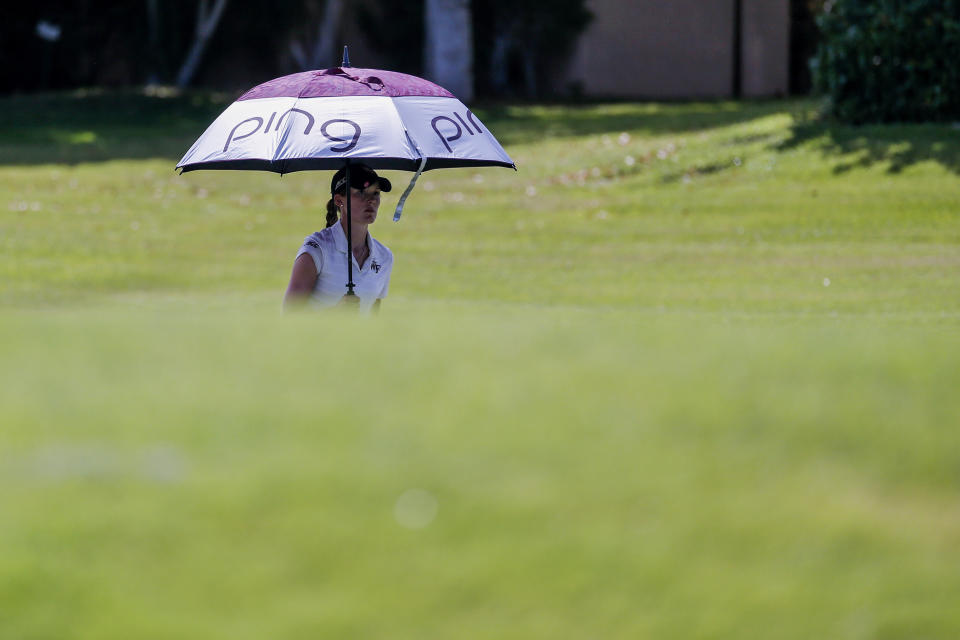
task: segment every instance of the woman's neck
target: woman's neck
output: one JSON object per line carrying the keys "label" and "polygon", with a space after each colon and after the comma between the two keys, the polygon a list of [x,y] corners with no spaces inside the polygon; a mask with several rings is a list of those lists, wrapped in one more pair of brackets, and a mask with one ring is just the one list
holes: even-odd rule
{"label": "woman's neck", "polygon": [[[356,250],[365,246],[368,229],[368,225],[355,222],[352,222],[351,226],[352,236],[350,240],[350,245],[353,250]],[[340,222],[344,232],[344,235],[347,236],[347,224],[345,219],[341,218]]]}

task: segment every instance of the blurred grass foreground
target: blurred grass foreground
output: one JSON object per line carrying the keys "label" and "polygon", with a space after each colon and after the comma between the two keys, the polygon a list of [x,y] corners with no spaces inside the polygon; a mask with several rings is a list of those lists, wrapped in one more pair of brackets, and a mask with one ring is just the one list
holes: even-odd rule
{"label": "blurred grass foreground", "polygon": [[[279,302],[302,237],[321,227],[329,174],[173,173],[173,164],[229,98],[96,93],[0,99],[0,639],[116,638],[740,638],[953,639],[960,633],[960,131],[950,125],[846,128],[819,121],[810,102],[491,107],[478,112],[521,168],[424,174],[397,226],[386,215],[372,230],[398,256],[390,296],[376,318],[331,314],[280,316]],[[399,188],[381,206],[390,211]]]}

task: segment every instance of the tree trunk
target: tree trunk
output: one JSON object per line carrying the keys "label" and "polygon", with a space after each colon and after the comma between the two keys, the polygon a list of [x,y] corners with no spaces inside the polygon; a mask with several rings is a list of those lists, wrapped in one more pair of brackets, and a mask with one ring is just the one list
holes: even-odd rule
{"label": "tree trunk", "polygon": [[506,95],[510,93],[509,81],[508,56],[511,44],[511,37],[506,33],[502,31],[498,31],[495,35],[491,51],[489,72],[490,84],[495,94],[500,95]]}
{"label": "tree trunk", "polygon": [[318,30],[317,38],[309,62],[309,68],[314,69],[328,68],[338,66],[339,62],[335,56],[335,39],[340,25],[343,6],[342,0],[326,0],[323,18]]}
{"label": "tree trunk", "polygon": [[222,13],[228,0],[216,0],[213,8],[208,10],[209,4],[208,0],[201,0],[198,5],[197,26],[193,43],[189,52],[177,76],[176,85],[181,88],[186,87],[191,81],[198,65],[201,60],[208,41],[215,31]]}
{"label": "tree trunk", "polygon": [[147,7],[149,52],[148,57],[148,63],[147,84],[152,85],[158,84],[162,75],[162,57],[160,53],[160,16],[158,0],[146,0]]}
{"label": "tree trunk", "polygon": [[537,83],[536,60],[536,54],[537,48],[534,46],[527,46],[523,61],[523,68],[525,92],[528,99],[534,99],[538,97],[539,88]]}
{"label": "tree trunk", "polygon": [[424,65],[427,78],[447,89],[463,101],[467,102],[473,99],[474,84],[473,80],[472,31],[471,13],[469,0],[426,0],[425,9],[425,38]]}

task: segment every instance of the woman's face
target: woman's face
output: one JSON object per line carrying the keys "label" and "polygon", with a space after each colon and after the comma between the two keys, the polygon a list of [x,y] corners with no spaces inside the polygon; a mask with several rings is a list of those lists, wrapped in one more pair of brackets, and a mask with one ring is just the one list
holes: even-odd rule
{"label": "woman's face", "polygon": [[[373,184],[363,190],[351,188],[351,213],[352,221],[361,224],[372,224],[376,219],[380,203],[381,191],[379,184]],[[335,195],[335,203],[340,210],[346,215],[345,199],[342,194]]]}

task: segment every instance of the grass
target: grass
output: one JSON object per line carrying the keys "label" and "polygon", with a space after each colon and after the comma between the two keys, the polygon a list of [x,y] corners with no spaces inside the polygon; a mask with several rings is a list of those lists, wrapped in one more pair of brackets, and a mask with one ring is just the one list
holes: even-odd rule
{"label": "grass", "polygon": [[[955,149],[960,135],[950,128],[901,127],[886,137],[854,144],[873,151],[837,152],[830,129],[817,138],[803,119],[812,107],[806,103],[667,105],[618,104],[588,108],[513,107],[491,110],[492,122],[522,169],[427,173],[402,224],[377,226],[377,235],[399,249],[397,297],[522,302],[548,305],[611,304],[618,307],[740,313],[875,313],[935,316],[958,312],[956,167],[939,156],[913,156],[913,163],[874,160],[897,152],[914,129],[920,136],[941,135],[940,147]],[[95,115],[72,114],[59,138],[78,142],[50,143],[45,127],[28,125],[0,150],[5,179],[0,186],[5,247],[0,273],[9,285],[0,291],[0,302],[17,305],[153,291],[181,295],[282,291],[292,246],[321,224],[325,178],[309,173],[286,175],[231,173],[175,175],[170,157],[140,158],[148,149],[184,149],[206,123],[198,110],[192,129],[141,96],[149,126],[135,129],[128,114],[112,126]],[[91,155],[91,161],[72,164],[12,164],[20,151],[28,158],[46,153],[55,160]],[[194,113],[174,99],[170,113]]]}
{"label": "grass", "polygon": [[385,216],[373,229],[398,257],[390,294],[379,317],[278,314],[293,254],[304,236],[321,226],[327,176],[172,172],[176,159],[230,97],[93,94],[0,100],[0,566],[0,638],[470,637],[475,638],[954,638],[958,635],[960,414],[960,224],[959,131],[946,125],[851,129],[815,120],[813,102],[492,106],[477,110],[521,168],[425,173],[396,226]]}

